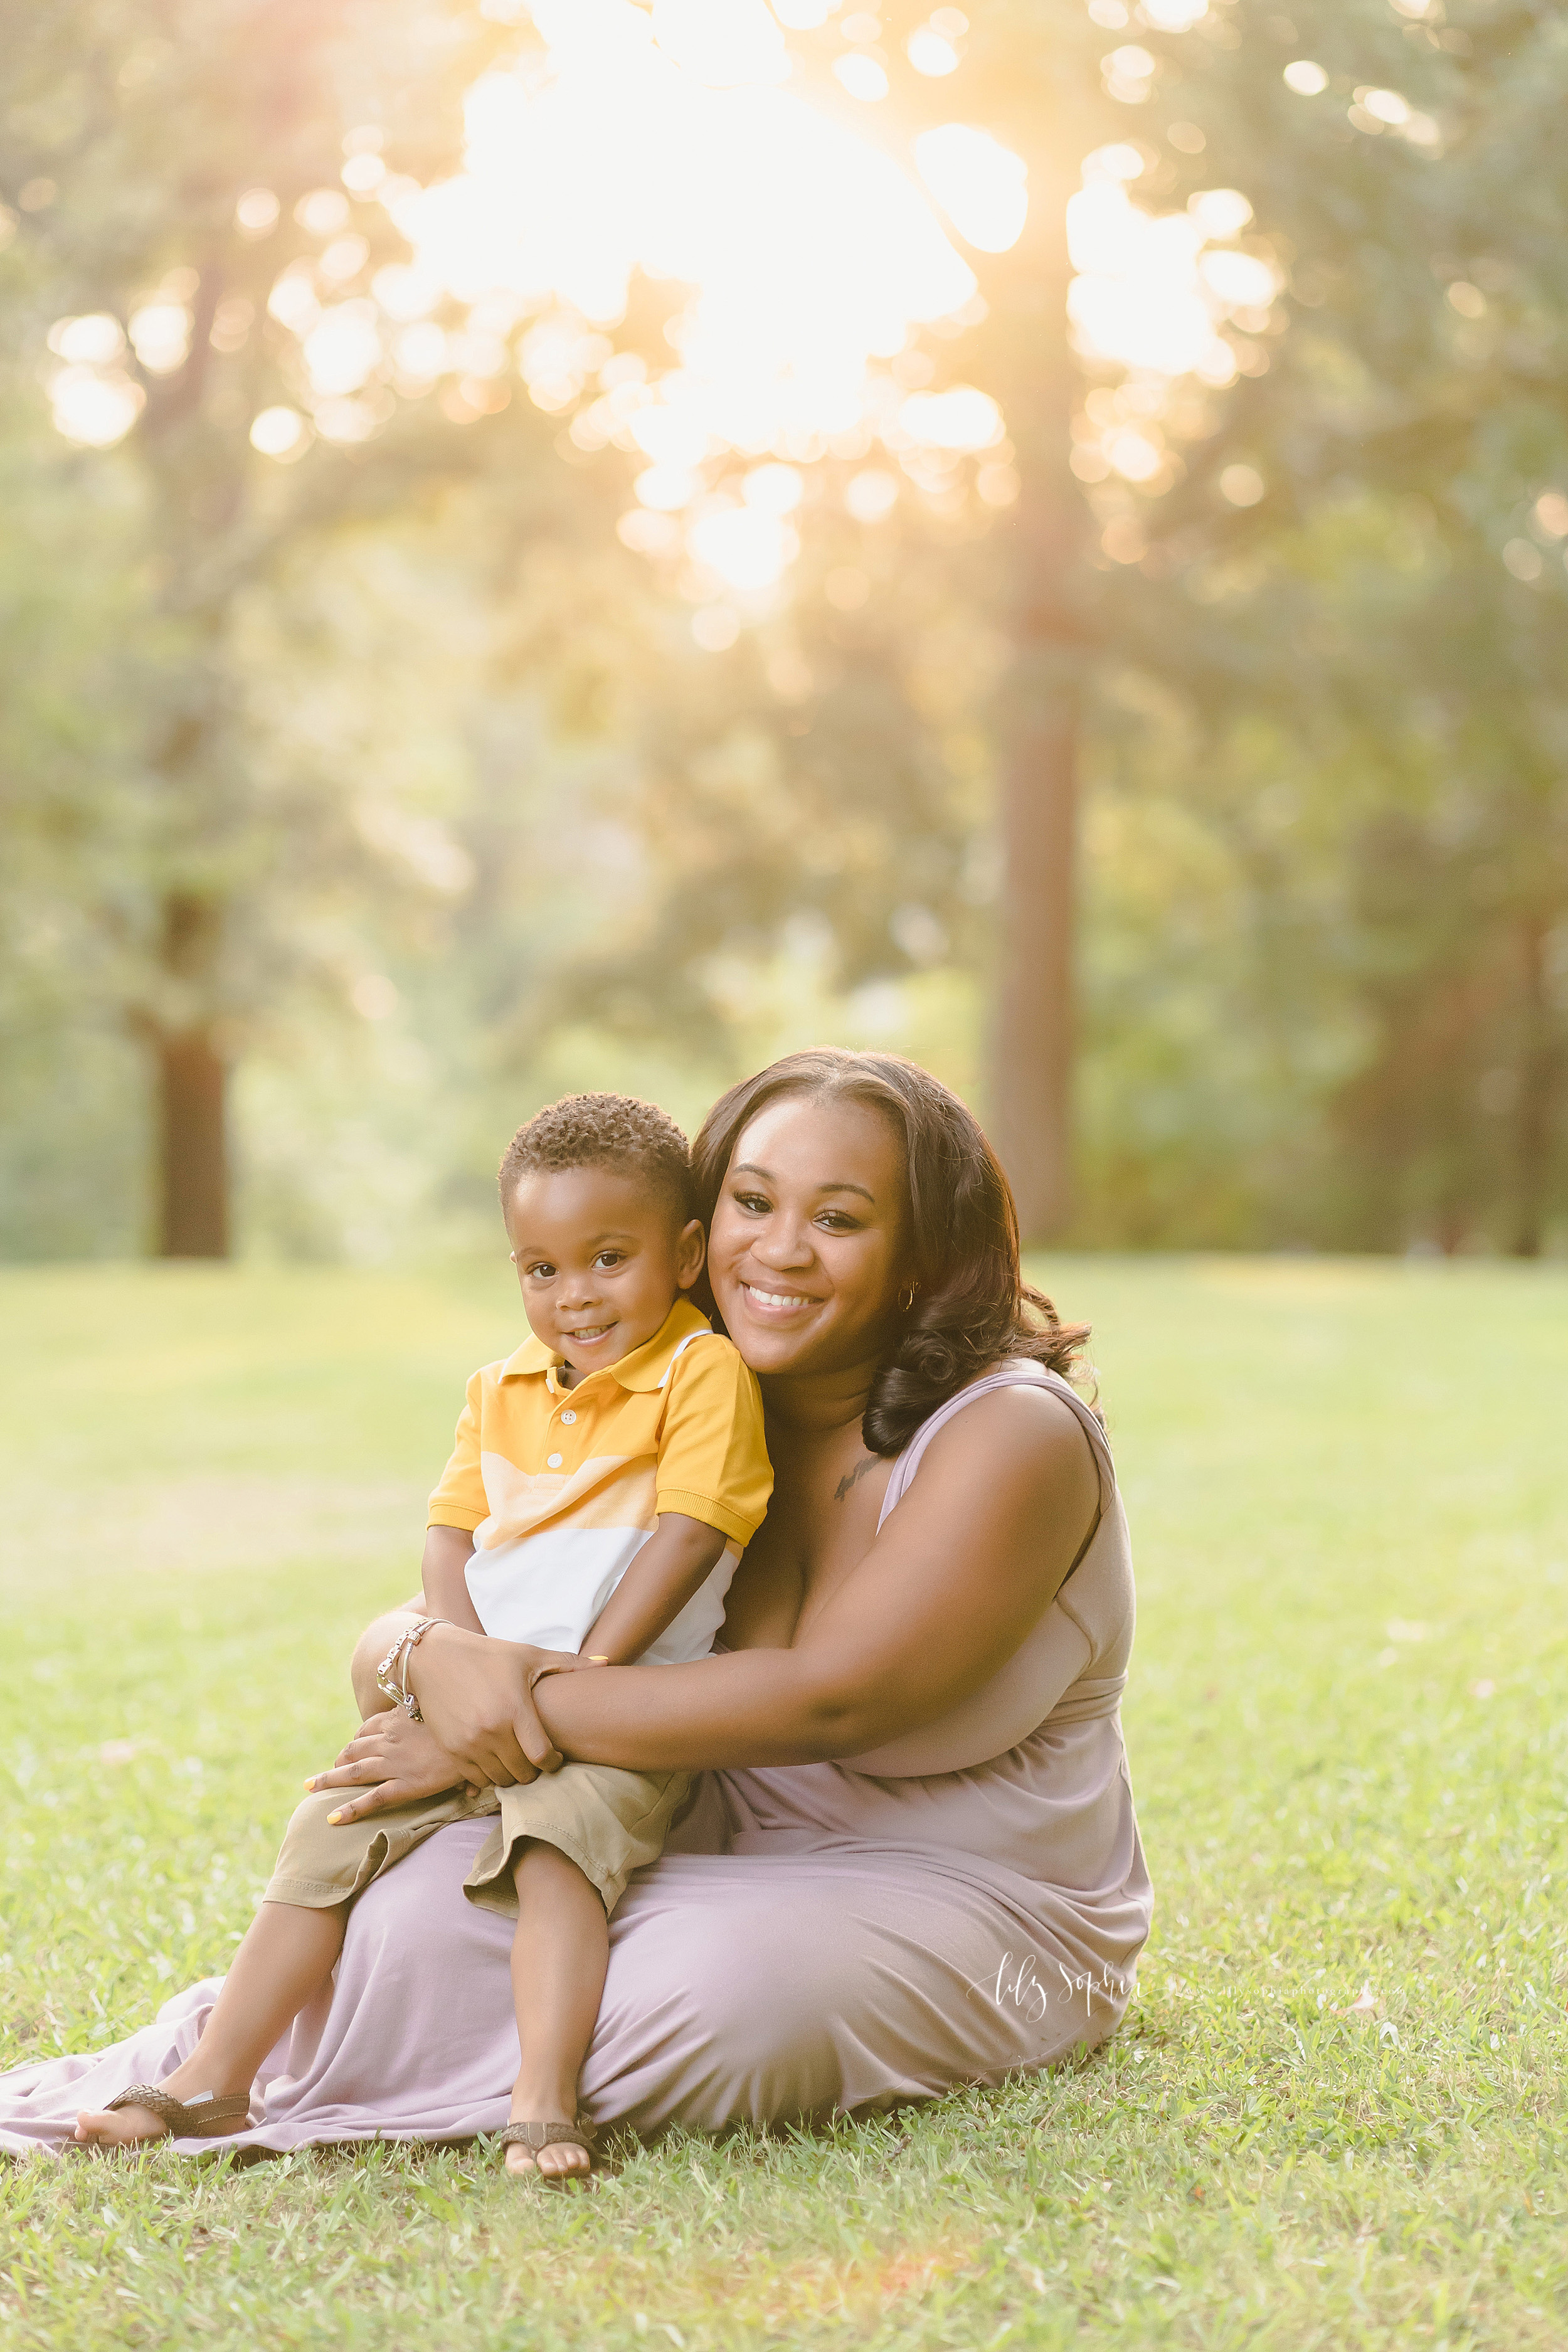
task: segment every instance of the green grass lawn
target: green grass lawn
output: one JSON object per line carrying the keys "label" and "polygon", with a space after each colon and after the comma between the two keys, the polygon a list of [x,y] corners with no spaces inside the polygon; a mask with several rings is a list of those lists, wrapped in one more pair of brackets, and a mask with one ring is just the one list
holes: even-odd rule
{"label": "green grass lawn", "polygon": [[[679,2142],[629,2155],[595,2199],[521,2193],[477,2152],[309,2154],[246,2169],[152,2155],[0,2168],[0,2344],[21,2347],[349,2346],[394,2352],[574,2346],[1542,2346],[1568,2343],[1563,2099],[1568,1889],[1568,1282],[1560,1272],[1461,1265],[1077,1258],[1047,1269],[1065,1309],[1089,1316],[1140,1563],[1142,1617],[1126,1718],[1158,1913],[1135,2003],[1115,2043],[1057,2074],[819,2137]],[[326,1761],[352,1724],[343,1664],[357,1628],[415,1581],[425,1495],[444,1458],[464,1376],[518,1336],[503,1268],[420,1279],[315,1270],[68,1269],[0,1275],[5,1636],[0,1687],[0,2064],[89,2046],[140,2023],[174,1989],[219,1967],[247,1919],[303,1772]]]}

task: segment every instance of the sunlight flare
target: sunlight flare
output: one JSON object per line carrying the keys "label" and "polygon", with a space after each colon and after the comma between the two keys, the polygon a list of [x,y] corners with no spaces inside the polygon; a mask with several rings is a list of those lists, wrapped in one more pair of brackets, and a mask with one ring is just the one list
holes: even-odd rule
{"label": "sunlight flare", "polygon": [[[684,562],[692,596],[763,597],[797,554],[805,467],[830,455],[864,465],[841,495],[849,517],[869,527],[892,513],[905,480],[918,498],[950,501],[959,483],[993,511],[1012,504],[1022,488],[997,402],[914,348],[932,330],[948,341],[986,313],[968,259],[1009,252],[1025,231],[1030,200],[1026,163],[985,128],[956,119],[903,135],[860,109],[824,109],[794,86],[786,34],[824,25],[834,0],[534,0],[529,13],[544,47],[482,76],[467,93],[462,167],[426,187],[386,166],[376,125],[348,132],[341,179],[297,197],[292,218],[320,247],[288,259],[267,298],[269,319],[294,339],[278,400],[249,428],[258,455],[287,464],[320,439],[344,446],[373,438],[404,400],[433,394],[459,425],[506,406],[513,383],[586,454],[616,446],[635,462],[621,541],[658,562]],[[1281,281],[1265,249],[1239,246],[1252,206],[1236,189],[1201,191],[1181,214],[1157,215],[1134,200],[1149,151],[1129,139],[1097,148],[1068,207],[1070,336],[1090,371],[1126,373],[1121,393],[1089,395],[1072,463],[1086,484],[1114,478],[1155,495],[1174,478],[1157,412],[1179,378],[1217,388],[1268,365],[1259,343]],[[194,329],[195,271],[174,272],[123,323],[105,313],[57,322],[50,394],[60,433],[86,446],[110,446],[136,425],[151,380],[184,365]],[[959,72],[970,24],[961,9],[939,6],[906,37],[904,61],[928,81]],[[868,109],[890,86],[878,18],[862,11],[840,19],[848,46],[833,70]],[[616,348],[638,278],[673,289],[665,360]],[[1152,93],[1162,61],[1130,39],[1103,60],[1110,95],[1138,105]],[[408,244],[408,258],[374,268],[360,205],[380,206]],[[1168,35],[1187,32],[1207,14],[1205,0],[1145,0],[1138,19]],[[238,197],[235,220],[247,238],[270,233],[283,209],[272,190],[254,186]],[[1365,121],[1401,131],[1410,111],[1394,92],[1358,91]],[[1131,25],[1121,0],[1096,0],[1097,23]],[[1286,79],[1304,91],[1315,68],[1293,65]]]}

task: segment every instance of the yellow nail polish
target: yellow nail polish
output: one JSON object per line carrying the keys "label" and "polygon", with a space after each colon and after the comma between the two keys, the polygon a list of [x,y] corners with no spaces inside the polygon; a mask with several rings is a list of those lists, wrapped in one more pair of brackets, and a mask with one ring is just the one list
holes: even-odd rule
{"label": "yellow nail polish", "polygon": [[342,1809],[332,1811],[327,1818],[330,1826],[339,1823],[342,1819]]}
{"label": "yellow nail polish", "polygon": [[313,1776],[308,1776],[303,1782],[304,1788],[308,1790],[313,1790],[315,1786],[315,1780]]}

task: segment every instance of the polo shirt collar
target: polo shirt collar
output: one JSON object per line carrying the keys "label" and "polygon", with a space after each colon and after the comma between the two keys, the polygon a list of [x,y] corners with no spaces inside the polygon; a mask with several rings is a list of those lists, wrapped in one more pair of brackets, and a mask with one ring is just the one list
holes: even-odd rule
{"label": "polo shirt collar", "polygon": [[[656,1334],[613,1366],[605,1368],[623,1389],[636,1393],[658,1390],[681,1343],[695,1333],[710,1329],[712,1326],[683,1293]],[[501,1380],[542,1373],[552,1390],[560,1386],[554,1376],[565,1360],[531,1333],[503,1365]]]}

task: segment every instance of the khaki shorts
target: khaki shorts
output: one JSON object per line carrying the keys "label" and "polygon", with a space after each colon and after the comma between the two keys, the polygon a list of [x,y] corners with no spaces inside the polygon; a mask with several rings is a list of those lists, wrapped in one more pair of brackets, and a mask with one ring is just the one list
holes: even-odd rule
{"label": "khaki shorts", "polygon": [[355,1793],[348,1789],[313,1792],[296,1809],[263,1899],[301,1907],[332,1907],[354,1896],[438,1829],[456,1822],[494,1816],[495,1825],[463,1886],[470,1901],[515,1917],[519,1907],[512,1871],[520,1846],[529,1839],[552,1844],[574,1862],[601,1895],[607,1914],[613,1910],[631,1873],[658,1858],[672,1818],[689,1793],[692,1776],[681,1771],[646,1774],[598,1764],[570,1762],[524,1786],[452,1790],[334,1827],[327,1815]]}

